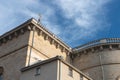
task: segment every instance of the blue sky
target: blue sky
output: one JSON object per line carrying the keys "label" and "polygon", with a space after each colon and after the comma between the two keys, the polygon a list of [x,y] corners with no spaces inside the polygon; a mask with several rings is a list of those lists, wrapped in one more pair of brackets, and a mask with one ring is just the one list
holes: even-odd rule
{"label": "blue sky", "polygon": [[66,43],[72,47],[76,47],[77,46],[88,42],[94,40],[102,38],[119,37],[120,37],[120,0],[12,0],[4,1],[6,0],[1,0],[0,5],[0,35],[14,28],[32,17],[36,18],[37,20],[39,16],[37,15],[40,13],[42,17],[41,20],[42,25],[49,29],[49,30],[55,34],[60,38]]}

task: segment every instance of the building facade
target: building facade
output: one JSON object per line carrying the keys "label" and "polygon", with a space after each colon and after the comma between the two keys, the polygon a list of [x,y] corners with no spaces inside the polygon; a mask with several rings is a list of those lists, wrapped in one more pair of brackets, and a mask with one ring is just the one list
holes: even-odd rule
{"label": "building facade", "polygon": [[[119,66],[120,61],[119,57],[119,53],[120,45],[119,47],[120,39],[118,38],[104,39],[92,42],[72,49],[72,48],[67,45],[56,36],[40,24],[34,19],[32,18],[22,24],[14,29],[0,36],[0,80],[40,80],[38,79],[47,80],[97,80],[119,80],[120,73],[119,72],[120,64]],[[35,75],[35,71],[38,69],[37,73],[38,72],[40,71],[40,75]],[[55,56],[61,56],[61,58],[57,57]],[[68,75],[68,72],[72,74]],[[72,77],[69,76],[72,75]]]}
{"label": "building facade", "polygon": [[119,80],[120,78],[119,79],[120,74],[119,69],[120,71],[120,56],[119,58],[120,54],[120,38],[104,38],[106,39],[102,39],[90,42],[90,43],[77,47],[73,49],[74,56],[73,65],[80,70],[84,72],[89,74],[89,76],[95,80],[95,79],[98,80]]}
{"label": "building facade", "polygon": [[5,80],[19,80],[21,74],[20,69],[26,66],[29,66],[39,61],[45,60],[56,56],[59,55],[61,55],[65,61],[69,62],[70,61],[69,54],[71,51],[70,47],[69,47],[62,42],[51,33],[48,31],[43,27],[38,24],[35,19],[31,19],[14,29],[6,33],[1,36],[0,37],[0,68],[1,66],[4,70],[4,74],[3,75]]}
{"label": "building facade", "polygon": [[30,66],[23,68],[22,67],[21,73],[22,71],[21,80],[93,80],[86,75],[78,70],[68,63],[63,60],[60,56],[56,56],[56,57],[45,60],[37,63],[31,66]]}

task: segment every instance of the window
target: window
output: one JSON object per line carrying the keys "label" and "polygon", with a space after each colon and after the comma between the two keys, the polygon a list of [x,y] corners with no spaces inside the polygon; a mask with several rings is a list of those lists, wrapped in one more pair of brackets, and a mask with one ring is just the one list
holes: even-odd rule
{"label": "window", "polygon": [[0,80],[3,80],[3,67],[0,67]]}
{"label": "window", "polygon": [[83,75],[80,75],[80,80],[83,80]]}
{"label": "window", "polygon": [[72,68],[69,67],[68,74],[69,76],[73,77],[73,72]]}
{"label": "window", "polygon": [[36,67],[36,75],[40,75],[41,70],[39,66],[37,69]]}
{"label": "window", "polygon": [[0,74],[0,80],[3,80],[3,76],[4,75]]}

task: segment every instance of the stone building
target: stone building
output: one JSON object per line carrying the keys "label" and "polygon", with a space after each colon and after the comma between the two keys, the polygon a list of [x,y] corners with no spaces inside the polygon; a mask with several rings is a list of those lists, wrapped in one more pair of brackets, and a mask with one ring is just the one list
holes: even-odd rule
{"label": "stone building", "polygon": [[74,54],[73,61],[73,65],[77,68],[85,73],[89,73],[87,74],[92,78],[94,79],[92,80],[120,80],[120,38],[103,38],[105,39],[96,40],[88,43],[81,46],[79,46],[73,49],[73,56]]}
{"label": "stone building", "polygon": [[93,41],[83,45],[73,48],[72,48],[67,45],[56,36],[36,21],[36,20],[32,18],[30,19],[14,29],[0,36],[0,80],[119,80],[120,78],[120,50],[120,39],[118,38],[109,38]]}
{"label": "stone building", "polygon": [[48,59],[49,60],[45,60],[41,62],[39,62],[33,65],[23,68],[22,68],[21,72],[22,71],[21,79],[19,80],[92,80],[92,79],[88,77],[88,76],[84,74],[80,71],[78,70],[74,67],[63,60],[60,56],[56,56],[56,57]]}
{"label": "stone building", "polygon": [[[69,67],[71,68],[73,72],[71,73],[75,73],[74,76],[78,75],[82,75],[82,78],[85,80],[92,80],[88,76],[82,73],[78,70],[75,68],[71,66],[71,62],[72,62],[70,57],[72,50],[72,49],[58,38],[52,33],[50,32],[41,25],[34,19],[32,18],[14,29],[0,36],[0,80],[20,80],[20,76],[22,80],[31,79],[29,78],[33,79],[31,75],[28,75],[34,73],[32,69],[37,68],[35,67],[29,70],[31,71],[26,70],[21,72],[22,67],[23,68],[32,67],[39,63],[40,64],[44,63],[49,66],[41,65],[40,65],[42,69],[44,66],[46,72],[47,71],[51,70],[51,73],[47,72],[44,73],[44,75],[49,77],[44,77],[41,79],[46,80],[50,80],[47,78],[51,77],[53,77],[50,75],[55,73],[54,77],[56,77],[52,80],[61,80],[57,78],[59,77],[56,71],[56,69],[61,69],[59,70],[64,71],[65,68],[65,71],[64,74],[60,74],[63,75],[61,78],[61,79],[65,78],[64,75],[65,73],[67,74],[66,71],[68,68]],[[57,56],[61,56],[62,59],[57,58],[55,59],[55,63],[50,60]],[[60,62],[64,67],[64,68],[56,68]],[[28,72],[27,76],[25,76],[26,74],[26,72]],[[72,80],[78,77],[74,77]],[[41,70],[42,73],[42,71],[44,72],[44,70]],[[39,79],[34,78],[37,80]],[[70,79],[65,79],[68,80]],[[48,63],[49,62],[51,63]]]}

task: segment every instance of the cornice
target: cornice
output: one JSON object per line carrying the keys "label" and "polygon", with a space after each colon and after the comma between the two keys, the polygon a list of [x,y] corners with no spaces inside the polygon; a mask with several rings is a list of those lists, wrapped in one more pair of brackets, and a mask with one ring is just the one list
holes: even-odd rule
{"label": "cornice", "polygon": [[24,28],[24,27],[29,25],[27,24],[30,24],[33,18],[32,18],[28,20],[22,24],[11,30],[0,36],[0,39],[5,37],[19,30]]}
{"label": "cornice", "polygon": [[71,51],[71,47],[70,47],[60,39],[54,34],[47,29],[42,25],[38,23],[34,18],[32,21],[32,22],[36,27],[37,28],[38,28],[37,32],[38,30],[38,34],[43,34],[44,32],[46,36],[45,37],[46,40],[48,40],[48,38],[52,38],[53,39],[51,43],[56,42],[60,44],[60,46],[62,46],[69,50],[70,51]]}
{"label": "cornice", "polygon": [[107,39],[102,39],[90,42],[81,46],[77,47],[72,50],[73,54],[72,52],[72,57],[74,57],[86,54],[91,53],[95,53],[103,51],[107,51],[116,50],[120,50],[120,38],[105,38]]}
{"label": "cornice", "polygon": [[33,19],[31,19],[27,21],[15,28],[10,31],[9,31],[4,34],[0,36],[0,47],[3,43],[7,43],[7,41],[14,39],[12,38],[17,38],[18,36],[23,34],[27,31],[30,31],[29,27],[32,26],[31,21]]}
{"label": "cornice", "polygon": [[10,31],[6,33],[1,36],[0,37],[0,45],[2,45],[2,44],[7,42],[7,41],[11,40],[16,37],[18,37],[18,36],[23,34],[27,31],[31,31],[34,30],[35,31],[40,35],[44,34],[44,38],[45,40],[49,40],[50,38],[50,43],[52,44],[57,43],[55,44],[57,49],[58,47],[61,48],[61,51],[67,51],[68,53],[71,52],[71,48],[65,43],[62,41],[51,32],[49,31],[43,26],[37,22],[38,21],[33,18],[32,18],[28,20],[22,24]]}

